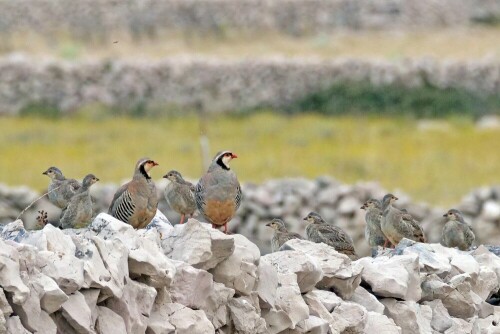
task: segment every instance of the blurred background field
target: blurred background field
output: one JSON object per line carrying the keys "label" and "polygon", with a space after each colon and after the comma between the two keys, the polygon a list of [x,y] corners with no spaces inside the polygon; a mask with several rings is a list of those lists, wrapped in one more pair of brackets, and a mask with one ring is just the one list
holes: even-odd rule
{"label": "blurred background field", "polygon": [[[456,204],[463,195],[475,187],[498,181],[500,131],[478,129],[470,119],[457,118],[426,121],[397,117],[362,117],[344,116],[335,118],[314,114],[304,114],[293,116],[280,115],[267,111],[248,116],[214,117],[210,119],[208,133],[211,148],[230,148],[241,157],[233,164],[241,181],[261,182],[271,178],[294,177],[314,178],[323,175],[331,175],[346,183],[353,183],[360,180],[377,180],[388,189],[402,189],[418,200],[444,205]],[[198,138],[199,122],[195,116],[177,117],[155,119],[108,118],[94,120],[82,117],[53,120],[32,117],[3,119],[0,141],[3,162],[0,168],[3,182],[11,184],[27,184],[41,190],[47,185],[47,178],[41,174],[48,166],[57,165],[69,175],[81,177],[89,171],[95,171],[103,181],[118,183],[131,175],[134,158],[147,155],[155,158],[161,166],[152,173],[158,179],[170,169],[179,169],[190,179],[196,180],[203,172]]]}
{"label": "blurred background field", "polygon": [[148,154],[162,164],[153,174],[158,179],[169,169],[177,169],[194,181],[202,174],[200,135],[206,135],[210,143],[210,155],[223,148],[231,148],[241,157],[233,164],[242,182],[262,182],[271,178],[331,176],[349,184],[368,179],[378,181],[389,190],[401,189],[416,200],[450,206],[474,188],[499,184],[500,140],[500,5],[498,1],[397,1],[366,2],[337,0],[289,1],[134,1],[124,2],[93,0],[83,3],[66,0],[0,2],[0,183],[44,189],[48,180],[40,174],[49,165],[57,165],[69,176],[80,178],[91,170],[105,182],[118,183],[130,176],[135,159]]}

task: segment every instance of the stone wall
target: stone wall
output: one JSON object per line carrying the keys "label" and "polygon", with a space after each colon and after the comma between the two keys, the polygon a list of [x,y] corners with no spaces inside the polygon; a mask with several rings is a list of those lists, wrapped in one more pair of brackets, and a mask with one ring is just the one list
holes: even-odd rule
{"label": "stone wall", "polygon": [[354,261],[324,244],[317,244],[303,240],[290,240],[279,251],[262,257],[257,246],[240,234],[227,235],[193,219],[182,225],[172,226],[159,211],[147,229],[138,230],[104,213],[99,214],[87,228],[60,230],[49,224],[39,231],[25,231],[21,219],[2,227],[0,238],[0,332],[16,334],[42,333],[137,334],[288,334],[311,333],[319,334],[364,333],[406,334],[453,333],[467,334],[496,333],[500,328],[500,308],[497,297],[500,281],[500,259],[483,245],[468,253],[434,244],[418,244],[404,238],[396,249],[373,258],[367,257]]}
{"label": "stone wall", "polygon": [[498,19],[500,12],[500,0],[419,0],[385,0],[381,1],[361,0],[170,0],[163,1],[145,0],[118,1],[110,0],[87,0],[83,1],[63,0],[16,0],[18,1],[0,1],[0,31],[7,39],[11,33],[27,31],[38,33],[49,39],[63,32],[78,38],[92,38],[96,40],[108,40],[117,31],[125,31],[135,37],[155,38],[161,32],[175,30],[185,30],[191,32],[223,34],[226,30],[267,31],[271,30],[294,35],[309,33],[329,32],[338,29],[408,29],[447,26],[465,26],[479,21],[485,22]]}
{"label": "stone wall", "polygon": [[500,93],[500,63],[493,61],[437,61],[429,59],[419,59],[396,61],[346,59],[332,60],[275,58],[252,60],[235,60],[182,57],[153,61],[80,61],[76,62],[46,61],[16,55],[0,58],[0,114],[16,114],[25,107],[35,104],[49,106],[68,112],[89,104],[100,104],[121,109],[130,108],[134,106],[194,108],[200,106],[206,110],[216,112],[235,111],[259,107],[280,107],[289,105],[313,92],[328,88],[334,84],[357,82],[369,83],[375,86],[398,85],[405,87],[418,87],[429,84],[441,89],[456,88],[487,95]]}
{"label": "stone wall", "polygon": [[[311,211],[319,212],[326,220],[344,228],[353,239],[358,254],[365,255],[371,254],[364,238],[364,211],[359,209],[363,202],[370,198],[382,198],[387,191],[376,183],[371,182],[348,185],[325,177],[314,180],[300,179],[285,179],[271,180],[261,184],[243,184],[244,198],[236,216],[229,225],[230,231],[242,234],[258,246],[263,254],[270,252],[270,230],[264,224],[276,217],[283,218],[291,230],[305,235],[305,223],[302,219]],[[500,237],[500,185],[476,189],[467,195],[454,207],[463,211],[467,221],[471,223],[476,235],[476,244],[498,244]],[[416,203],[403,193],[397,190],[398,201],[395,206],[405,208],[421,222],[429,242],[439,242],[444,223],[442,215],[450,208],[438,208],[422,203]],[[26,187],[12,188],[0,185],[0,223],[12,222],[26,206],[38,197],[38,193]],[[95,212],[106,212],[118,185],[97,185],[92,188],[92,194],[95,199]],[[60,210],[53,206],[45,198],[38,202],[21,217],[29,229],[34,225],[37,211],[42,209],[48,211],[50,220],[55,221],[59,219]],[[157,182],[158,194],[160,199],[159,208],[172,222],[178,222],[179,216],[170,210],[163,196],[163,190],[167,182],[163,179]]]}

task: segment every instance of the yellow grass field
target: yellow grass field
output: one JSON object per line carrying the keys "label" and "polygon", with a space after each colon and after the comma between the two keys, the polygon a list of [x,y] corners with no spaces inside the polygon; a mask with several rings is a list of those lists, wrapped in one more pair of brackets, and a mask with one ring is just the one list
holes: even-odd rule
{"label": "yellow grass field", "polygon": [[[209,120],[208,133],[212,154],[221,149],[231,149],[240,156],[232,164],[242,182],[248,181],[259,182],[270,178],[303,176],[311,178],[327,174],[349,184],[364,180],[377,180],[391,191],[401,189],[419,200],[436,204],[451,205],[458,202],[468,191],[480,185],[500,184],[500,130],[477,130],[471,120],[458,119],[434,121],[429,127],[411,119],[400,119],[352,117],[327,117],[311,114],[290,117],[263,112],[248,117],[214,117]],[[49,181],[42,173],[48,166],[57,165],[69,177],[82,178],[86,173],[93,172],[104,182],[119,182],[130,177],[136,160],[143,156],[150,156],[161,164],[151,172],[157,180],[170,169],[177,169],[191,179],[197,179],[202,172],[199,139],[199,122],[195,116],[153,119],[108,118],[97,120],[86,118],[68,118],[53,120],[34,118],[0,118],[0,182],[12,185],[26,185],[42,191]]]}

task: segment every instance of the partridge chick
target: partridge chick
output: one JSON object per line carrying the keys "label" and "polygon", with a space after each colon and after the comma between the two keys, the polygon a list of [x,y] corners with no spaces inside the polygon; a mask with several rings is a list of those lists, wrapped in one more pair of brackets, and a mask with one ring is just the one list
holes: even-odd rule
{"label": "partridge chick", "polygon": [[461,250],[464,251],[468,250],[471,246],[475,239],[475,236],[470,225],[466,222],[463,217],[461,212],[455,209],[452,209],[442,216],[447,218],[447,222],[444,227],[442,231],[442,235],[441,244],[447,247],[456,247]]}
{"label": "partridge chick", "polygon": [[366,221],[365,234],[365,238],[372,249],[372,256],[375,250],[378,246],[384,246],[387,240],[381,229],[382,208],[382,204],[379,200],[375,199],[371,199],[366,201],[361,208],[362,209],[366,210],[365,221]]}
{"label": "partridge chick", "polygon": [[337,251],[346,255],[352,258],[357,258],[352,239],[344,230],[339,227],[326,223],[320,215],[314,212],[311,212],[303,219],[309,223],[306,228],[307,239],[316,243],[324,243],[332,247]]}
{"label": "partridge chick", "polygon": [[137,161],[132,180],[120,187],[115,194],[109,208],[108,213],[114,217],[122,221],[131,225],[137,229],[144,228],[149,224],[156,213],[158,204],[158,200],[155,185],[149,173],[152,168],[159,164],[148,158],[144,158]]}
{"label": "partridge chick", "polygon": [[216,154],[207,171],[200,179],[195,189],[195,197],[198,210],[205,218],[207,222],[211,223],[213,228],[220,226],[224,226],[224,232],[227,233],[227,224],[234,216],[241,203],[242,194],[239,182],[236,175],[229,167],[229,162],[238,156],[230,151],[222,151]]}
{"label": "partridge chick", "polygon": [[185,216],[188,215],[192,217],[196,209],[196,203],[194,193],[195,188],[193,184],[183,179],[182,175],[178,171],[172,170],[162,177],[169,179],[170,182],[165,189],[164,195],[167,202],[172,209],[181,215],[180,224],[183,224]]}
{"label": "partridge chick", "polygon": [[399,210],[392,205],[398,198],[391,194],[386,194],[383,199],[382,205],[385,210],[383,213],[381,223],[381,230],[389,241],[395,246],[399,243],[401,239],[405,238],[419,242],[426,242],[425,237],[422,229],[418,223],[410,214],[405,211]]}
{"label": "partridge chick", "polygon": [[50,202],[56,206],[63,209],[67,206],[71,198],[81,186],[79,182],[74,179],[66,179],[60,169],[56,167],[51,167],[41,174],[47,175],[51,180],[48,187],[48,197]]}
{"label": "partridge chick", "polygon": [[93,174],[88,174],[83,180],[82,185],[71,199],[67,207],[62,211],[59,225],[61,229],[74,228],[82,228],[87,226],[91,222],[93,210],[92,209],[92,202],[89,190],[91,186],[100,180]]}
{"label": "partridge chick", "polygon": [[281,219],[275,218],[265,226],[271,227],[274,231],[274,234],[271,240],[271,246],[272,252],[278,251],[283,244],[289,240],[294,239],[303,239],[302,236],[297,233],[292,232],[288,232],[288,231],[284,223]]}

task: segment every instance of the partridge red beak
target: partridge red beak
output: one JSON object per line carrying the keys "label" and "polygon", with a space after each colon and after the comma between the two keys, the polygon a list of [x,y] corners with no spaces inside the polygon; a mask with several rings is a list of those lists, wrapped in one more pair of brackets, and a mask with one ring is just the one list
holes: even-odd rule
{"label": "partridge red beak", "polygon": [[156,162],[154,161],[153,161],[153,167],[156,166],[160,165]]}
{"label": "partridge red beak", "polygon": [[232,158],[235,159],[233,158],[238,158],[238,156],[236,154],[232,153]]}

